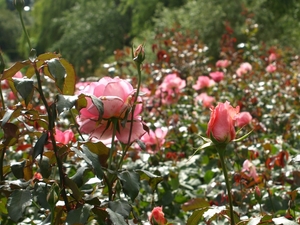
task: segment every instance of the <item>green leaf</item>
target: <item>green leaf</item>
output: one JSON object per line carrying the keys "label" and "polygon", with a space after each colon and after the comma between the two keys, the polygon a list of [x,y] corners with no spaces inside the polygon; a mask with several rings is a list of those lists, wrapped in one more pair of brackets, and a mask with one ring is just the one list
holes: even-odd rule
{"label": "green leaf", "polygon": [[37,57],[37,53],[35,49],[31,49],[29,56],[29,60],[32,62],[36,62],[35,61]]}
{"label": "green leaf", "polygon": [[62,92],[63,92],[64,83],[65,81],[66,71],[65,69],[59,60],[60,59],[55,58],[53,59],[47,60],[46,63],[47,63],[50,74],[54,77],[56,86],[57,86],[61,93]]}
{"label": "green leaf", "polygon": [[17,142],[20,131],[19,133],[19,127],[16,125],[12,123],[6,123],[2,128],[4,132],[4,139],[3,144],[6,146],[13,146]]}
{"label": "green leaf", "polygon": [[87,97],[85,94],[81,94],[78,96],[78,100],[76,102],[76,108],[79,112],[82,108],[85,108],[87,104],[86,96]]}
{"label": "green leaf", "polygon": [[47,200],[47,197],[49,189],[47,185],[48,184],[46,184],[42,182],[36,182],[34,187],[34,191],[33,195],[37,197],[37,200],[41,207],[45,208],[46,209],[50,209],[50,206]]}
{"label": "green leaf", "polygon": [[23,170],[26,163],[26,160],[25,160],[21,162],[16,162],[11,164],[11,169],[13,174],[17,179],[21,179],[24,178],[24,170]]}
{"label": "green leaf", "polygon": [[0,214],[8,214],[6,205],[7,201],[7,197],[1,197],[0,200]]}
{"label": "green leaf", "polygon": [[90,170],[86,167],[79,167],[79,168],[73,176],[69,178],[71,179],[76,183],[78,187],[81,187],[84,183],[84,175],[87,170]]}
{"label": "green leaf", "polygon": [[296,225],[299,224],[295,222],[287,219],[288,218],[282,217],[278,217],[280,218],[273,218],[272,220],[275,224],[276,225]]}
{"label": "green leaf", "polygon": [[188,225],[198,225],[201,219],[202,221],[204,212],[206,212],[208,208],[209,207],[207,207],[197,210],[196,209],[188,219],[187,224]]}
{"label": "green leaf", "polygon": [[14,110],[7,109],[7,110],[4,115],[2,119],[1,127],[2,125],[2,128],[5,124],[6,123],[13,117],[18,117],[20,114],[21,109],[19,108],[18,108]]}
{"label": "green leaf", "polygon": [[47,133],[43,133],[36,143],[33,150],[33,159],[34,159],[39,155],[43,156],[42,155],[44,150],[44,146],[48,138],[48,134]]}
{"label": "green leaf", "polygon": [[209,208],[203,215],[206,221],[210,220],[213,217],[217,214],[219,214],[226,210],[226,207],[224,206],[213,206]]}
{"label": "green leaf", "polygon": [[31,205],[32,197],[32,195],[30,191],[28,190],[15,190],[10,196],[8,200],[7,207],[8,213],[11,219],[16,222],[22,217],[24,211],[27,206]]}
{"label": "green leaf", "polygon": [[108,208],[105,210],[108,212],[110,219],[113,224],[114,225],[128,225],[124,219],[120,214],[116,213],[115,212]]}
{"label": "green leaf", "polygon": [[111,201],[108,203],[108,207],[116,213],[120,214],[124,219],[128,218],[132,209],[131,205],[128,202],[120,200],[116,200],[118,201]]}
{"label": "green leaf", "polygon": [[71,64],[66,60],[61,58],[60,61],[64,68],[65,68],[66,72],[67,76],[66,74],[63,90],[63,94],[66,95],[73,95],[75,91],[76,78],[76,74],[73,65]]}
{"label": "green leaf", "polygon": [[5,68],[5,64],[2,54],[1,50],[0,53],[0,74],[2,74]]}
{"label": "green leaf", "polygon": [[51,167],[49,158],[47,156],[43,156],[38,162],[40,170],[42,176],[47,179],[51,175],[52,169]]}
{"label": "green leaf", "polygon": [[140,180],[147,180],[149,185],[151,186],[152,190],[155,190],[159,182],[163,181],[163,177],[159,176],[156,175],[149,172],[150,171],[142,170],[136,170],[140,175]]}
{"label": "green leaf", "polygon": [[120,180],[123,188],[124,193],[130,197],[133,202],[135,198],[136,198],[139,192],[140,186],[140,177],[138,173],[131,171],[125,171],[117,175]]}
{"label": "green leaf", "polygon": [[75,105],[77,100],[78,100],[78,97],[76,96],[57,95],[56,100],[58,102],[56,102],[58,114],[60,114],[65,111],[69,110]]}
{"label": "green leaf", "polygon": [[200,209],[205,207],[209,207],[210,205],[208,201],[204,199],[200,198],[197,198],[193,199],[187,202],[182,206],[182,210],[186,212],[187,211],[195,210],[196,209]]}
{"label": "green leaf", "polygon": [[92,206],[85,204],[85,205],[69,212],[68,213],[66,220],[66,223],[71,225],[74,224],[86,224],[87,221],[90,215],[90,211],[92,207]]}
{"label": "green leaf", "polygon": [[78,200],[78,202],[82,200],[82,193],[79,189],[75,182],[69,178],[70,177],[65,176],[65,182],[66,186],[70,188],[71,189],[73,194],[72,196],[74,197],[77,202]]}
{"label": "green leaf", "polygon": [[34,92],[34,88],[33,81],[32,79],[18,78],[13,78],[14,85],[19,94],[21,95],[25,102],[26,107],[27,106],[29,102],[32,98]]}
{"label": "green leaf", "polygon": [[5,70],[4,69],[3,76],[2,74],[1,80],[4,80],[8,78],[12,78],[16,73],[26,66],[30,65],[31,62],[28,60],[21,62],[17,62],[12,66],[9,68]]}

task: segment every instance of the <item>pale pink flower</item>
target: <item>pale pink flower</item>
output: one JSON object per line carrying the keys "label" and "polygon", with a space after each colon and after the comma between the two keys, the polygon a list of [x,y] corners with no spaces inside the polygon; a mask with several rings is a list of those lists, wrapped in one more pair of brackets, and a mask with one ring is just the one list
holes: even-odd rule
{"label": "pale pink flower", "polygon": [[236,118],[236,126],[238,127],[242,127],[249,124],[251,122],[252,118],[251,114],[248,112],[242,112],[238,114],[237,113],[235,120]]}
{"label": "pale pink flower", "polygon": [[212,72],[208,75],[216,82],[219,82],[223,80],[224,78],[224,73],[219,71],[215,71],[217,72]]}
{"label": "pale pink flower", "polygon": [[56,128],[55,131],[54,137],[55,137],[56,142],[60,143],[65,145],[71,142],[75,142],[76,141],[73,131],[69,129],[64,131],[62,131]]}
{"label": "pale pink flower", "polygon": [[151,225],[155,225],[153,224],[159,225],[163,225],[167,224],[167,221],[162,210],[162,207],[154,207],[149,217],[149,221]]}
{"label": "pale pink flower", "polygon": [[203,106],[209,108],[211,107],[213,102],[215,102],[215,98],[211,96],[207,95],[207,93],[202,93],[196,97],[195,100],[197,102],[201,102]]}
{"label": "pale pink flower", "polygon": [[243,166],[242,172],[248,172],[248,175],[254,179],[255,180],[259,179],[258,178],[258,174],[257,174],[255,165],[250,161],[248,159],[244,161]]}
{"label": "pale pink flower", "polygon": [[145,144],[148,152],[150,153],[154,153],[160,150],[162,146],[165,142],[165,137],[167,133],[167,129],[165,128],[156,128],[156,130],[155,131],[151,130],[142,137],[141,139]]}
{"label": "pale pink flower", "polygon": [[218,60],[216,63],[216,67],[225,68],[229,66],[231,62],[230,61],[225,59],[226,60]]}
{"label": "pale pink flower", "polygon": [[198,90],[202,89],[203,88],[210,87],[214,85],[215,85],[215,81],[206,76],[199,76],[197,80],[197,82],[194,86],[193,84],[193,89]]}
{"label": "pale pink flower", "polygon": [[86,81],[82,81],[84,82],[81,81],[79,82],[77,82],[75,86],[76,90],[75,93],[77,94],[82,92],[80,91],[82,91],[92,82]]}
{"label": "pale pink flower", "polygon": [[236,72],[237,76],[239,76],[239,77],[243,75],[244,74],[248,73],[248,72],[252,71],[252,67],[251,64],[247,63],[249,62],[245,62],[241,64],[239,68],[238,68]]}
{"label": "pale pink flower", "polygon": [[164,79],[162,83],[158,88],[156,95],[160,96],[162,92],[164,94],[162,97],[163,104],[164,103],[170,104],[176,102],[181,91],[186,85],[186,81],[177,76],[177,74],[168,74]]}
{"label": "pale pink flower", "polygon": [[277,68],[276,65],[272,64],[270,64],[266,67],[266,71],[269,73],[272,73],[276,71]]}
{"label": "pale pink flower", "polygon": [[274,53],[272,53],[270,54],[268,59],[270,63],[276,60],[277,58],[276,54]]}
{"label": "pale pink flower", "polygon": [[[84,94],[89,95],[93,95],[102,101],[104,110],[102,120],[99,121],[99,114],[98,110],[90,98],[86,97],[87,103],[87,107],[80,110],[80,115],[78,118],[78,125],[79,123],[81,133],[90,134],[91,138],[96,138],[100,140],[105,140],[112,137],[113,131],[113,123],[116,123],[116,138],[123,143],[128,143],[129,136],[131,131],[130,143],[140,138],[145,132],[141,118],[139,115],[142,110],[141,98],[138,96],[138,103],[134,111],[133,120],[131,122],[132,114],[132,108],[136,91],[129,82],[118,77],[112,78],[108,77],[104,77],[97,82],[92,82],[81,91]],[[131,128],[131,123],[132,125],[132,131]]]}

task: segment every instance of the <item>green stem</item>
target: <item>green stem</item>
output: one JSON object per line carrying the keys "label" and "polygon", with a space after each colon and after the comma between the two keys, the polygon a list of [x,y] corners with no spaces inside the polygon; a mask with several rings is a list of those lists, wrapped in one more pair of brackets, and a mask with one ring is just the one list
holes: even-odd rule
{"label": "green stem", "polygon": [[0,87],[0,93],[2,105],[2,109],[5,110],[5,104],[3,96],[1,84]]}
{"label": "green stem", "polygon": [[25,27],[24,22],[22,15],[22,11],[16,10],[18,11],[22,26],[24,32],[26,37],[27,42],[28,42],[29,49],[31,52],[32,47],[30,41],[28,33]]}
{"label": "green stem", "polygon": [[218,151],[220,158],[221,163],[223,172],[225,178],[226,186],[228,194],[228,198],[229,202],[230,210],[231,225],[235,225],[234,218],[233,204],[232,199],[231,190],[229,182],[228,174],[224,159],[225,147],[221,146],[217,147],[216,147]]}
{"label": "green stem", "polygon": [[1,150],[0,161],[0,182],[3,181],[4,181],[3,166],[4,156],[6,151],[6,147],[5,147]]}
{"label": "green stem", "polygon": [[85,140],[81,132],[80,132],[78,124],[77,125],[76,120],[73,113],[71,109],[69,111],[75,126],[78,133],[83,141],[85,141]]}
{"label": "green stem", "polygon": [[115,142],[115,138],[117,127],[118,120],[114,120],[112,121],[113,125],[113,131],[112,136],[111,147],[109,153],[109,161],[108,168],[110,171],[112,164],[112,157],[114,149]]}

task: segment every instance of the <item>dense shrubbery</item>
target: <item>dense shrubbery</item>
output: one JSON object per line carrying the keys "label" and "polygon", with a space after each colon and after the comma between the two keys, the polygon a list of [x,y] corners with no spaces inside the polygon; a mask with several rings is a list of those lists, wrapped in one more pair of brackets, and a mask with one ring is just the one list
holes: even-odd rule
{"label": "dense shrubbery", "polygon": [[174,26],[156,33],[155,42],[151,45],[153,57],[148,57],[143,45],[130,49],[116,50],[113,62],[103,64],[97,71],[102,77],[79,80],[72,65],[59,54],[53,53],[36,54],[35,50],[30,50],[29,59],[15,63],[11,68],[5,68],[4,60],[0,60],[1,83],[0,176],[0,224],[150,224],[221,224],[298,224],[299,220],[299,100],[299,57],[290,49],[265,45],[256,39],[260,34],[253,19],[248,19],[244,27],[247,31],[241,39],[228,22],[221,34],[219,60],[214,60],[206,44],[199,40],[199,33]]}

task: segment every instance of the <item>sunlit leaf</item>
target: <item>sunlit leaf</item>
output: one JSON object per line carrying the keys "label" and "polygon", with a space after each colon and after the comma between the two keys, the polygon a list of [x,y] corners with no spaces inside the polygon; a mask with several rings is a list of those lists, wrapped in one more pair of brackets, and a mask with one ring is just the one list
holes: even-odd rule
{"label": "sunlit leaf", "polygon": [[61,95],[57,95],[57,104],[56,102],[58,114],[60,114],[65,111],[68,110],[69,110],[75,105],[78,98],[76,97],[78,96],[71,96]]}
{"label": "sunlit leaf", "polygon": [[118,174],[118,178],[120,179],[123,189],[124,193],[130,197],[133,202],[135,198],[136,198],[139,192],[140,186],[140,177],[138,173],[131,171],[125,171]]}
{"label": "sunlit leaf", "polygon": [[32,195],[30,191],[28,190],[15,190],[9,197],[7,205],[8,213],[11,219],[16,222],[22,217],[24,211],[27,206],[31,205],[32,199]]}
{"label": "sunlit leaf", "polygon": [[203,220],[203,216],[204,212],[205,212],[209,209],[206,207],[205,208],[199,209],[194,211],[190,217],[188,219],[186,224],[189,225],[198,225],[201,220]]}
{"label": "sunlit leaf", "polygon": [[151,173],[151,172],[144,170],[136,170],[140,175],[140,180],[147,180],[149,185],[151,186],[152,190],[155,190],[158,184],[162,181],[163,181],[163,177],[159,176],[156,175]]}
{"label": "sunlit leaf", "polygon": [[64,83],[65,81],[66,71],[65,69],[59,60],[60,59],[55,58],[53,59],[47,60],[46,63],[47,63],[50,74],[54,77],[56,86],[57,86],[62,94],[63,91]]}
{"label": "sunlit leaf", "polygon": [[3,74],[1,78],[1,80],[5,80],[6,79],[11,78],[19,71],[26,66],[30,65],[31,62],[28,60],[21,62],[17,62],[9,68],[4,70]]}
{"label": "sunlit leaf", "polygon": [[299,224],[295,222],[287,219],[288,218],[282,217],[278,217],[280,218],[273,218],[272,221],[273,221],[275,225],[297,225]]}
{"label": "sunlit leaf", "polygon": [[219,214],[223,212],[225,209],[226,211],[226,207],[224,206],[211,206],[203,215],[203,216],[207,222],[209,220],[217,214]]}
{"label": "sunlit leaf", "polygon": [[187,202],[182,205],[182,209],[185,211],[189,211],[197,209],[200,209],[205,207],[209,207],[210,205],[208,201],[204,199],[200,198],[196,198],[194,199],[193,199]]}
{"label": "sunlit leaf", "polygon": [[30,50],[29,59],[32,63],[33,62],[35,61],[37,57],[37,53],[35,49],[32,49]]}
{"label": "sunlit leaf", "polygon": [[248,225],[256,225],[260,223],[262,217],[261,216],[259,217],[255,217],[251,218],[247,224]]}
{"label": "sunlit leaf", "polygon": [[32,79],[16,78],[13,78],[14,85],[19,94],[21,95],[25,102],[26,107],[27,106],[29,102],[32,98],[34,92],[34,88],[33,81]]}
{"label": "sunlit leaf", "polygon": [[73,65],[71,64],[66,60],[61,58],[60,61],[63,66],[64,67],[66,71],[66,75],[64,85],[62,94],[63,93],[65,95],[73,95],[75,91],[76,75]]}

